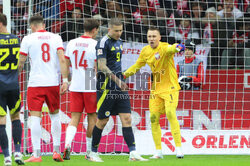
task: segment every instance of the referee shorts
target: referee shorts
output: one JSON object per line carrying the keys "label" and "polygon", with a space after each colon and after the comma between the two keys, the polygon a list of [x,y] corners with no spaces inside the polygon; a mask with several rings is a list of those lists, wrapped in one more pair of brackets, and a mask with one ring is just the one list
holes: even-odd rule
{"label": "referee shorts", "polygon": [[103,90],[97,90],[97,107],[98,119],[102,119],[109,118],[110,115],[117,115],[120,113],[131,113],[131,108],[129,96],[128,92],[121,91],[117,90],[110,90],[107,89]]}
{"label": "referee shorts", "polygon": [[12,90],[0,91],[0,116],[5,116],[7,113],[7,105],[9,109],[11,115],[15,113],[20,111],[21,101],[21,96],[19,90],[20,89],[16,89]]}

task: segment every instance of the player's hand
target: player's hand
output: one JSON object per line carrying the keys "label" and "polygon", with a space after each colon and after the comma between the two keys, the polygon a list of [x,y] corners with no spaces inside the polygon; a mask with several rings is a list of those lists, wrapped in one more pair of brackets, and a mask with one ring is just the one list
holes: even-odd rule
{"label": "player's hand", "polygon": [[118,85],[121,89],[123,91],[128,91],[129,89],[128,85],[123,81],[120,80],[118,83]]}
{"label": "player's hand", "polygon": [[179,44],[176,46],[176,50],[179,52],[181,52],[185,51],[185,45],[183,44]]}
{"label": "player's hand", "polygon": [[65,93],[66,91],[67,93],[68,87],[68,83],[66,82],[64,82],[61,87],[60,92],[61,95]]}

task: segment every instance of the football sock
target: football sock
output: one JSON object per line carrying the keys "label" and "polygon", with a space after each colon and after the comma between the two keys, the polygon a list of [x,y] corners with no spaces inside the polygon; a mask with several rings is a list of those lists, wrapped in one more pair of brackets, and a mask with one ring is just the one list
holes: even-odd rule
{"label": "football sock", "polygon": [[95,126],[93,130],[92,137],[92,148],[91,148],[93,152],[97,152],[98,151],[98,147],[101,139],[102,133],[103,130],[98,128]]}
{"label": "football sock", "polygon": [[155,144],[156,150],[160,150],[162,148],[161,145],[161,130],[159,121],[160,119],[160,113],[158,112],[150,112],[151,127],[153,139]]}
{"label": "football sock", "polygon": [[2,149],[2,151],[4,155],[4,157],[8,157],[9,155],[8,143],[8,139],[7,134],[5,129],[6,125],[0,125],[0,145]]}
{"label": "football sock", "polygon": [[61,123],[59,113],[55,113],[57,114],[50,114],[51,122],[51,131],[53,139],[53,145],[54,149],[52,149],[58,153],[60,153],[59,146],[60,148],[61,134]]}
{"label": "football sock", "polygon": [[12,122],[12,136],[14,141],[15,151],[16,152],[20,152],[21,142],[22,132],[22,128],[20,120],[15,120],[13,121]]}
{"label": "football sock", "polygon": [[124,139],[128,146],[130,152],[135,150],[135,142],[134,135],[132,129],[132,127],[122,127],[122,130]]}
{"label": "football sock", "polygon": [[86,137],[86,146],[87,152],[91,151],[92,137],[88,138],[90,137]]}
{"label": "football sock", "polygon": [[78,129],[74,126],[69,125],[66,130],[66,135],[65,148],[70,148],[71,146],[71,144],[73,140],[77,130]]}
{"label": "football sock", "polygon": [[36,158],[40,157],[41,141],[41,133],[42,135],[41,128],[41,123],[40,125],[41,118],[36,116],[31,116],[31,137],[33,148],[34,157],[36,157]]}
{"label": "football sock", "polygon": [[166,114],[168,121],[169,121],[172,135],[173,136],[176,147],[181,147],[181,138],[180,127],[179,123],[177,119],[176,112],[176,108],[174,107],[168,107],[170,108],[166,108]]}

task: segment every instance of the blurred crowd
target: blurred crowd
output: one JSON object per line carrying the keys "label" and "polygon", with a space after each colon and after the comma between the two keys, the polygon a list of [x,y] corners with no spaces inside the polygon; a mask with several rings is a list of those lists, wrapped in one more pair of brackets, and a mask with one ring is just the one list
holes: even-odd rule
{"label": "blurred crowd", "polygon": [[[190,39],[196,43],[211,47],[208,59],[208,68],[215,69],[245,69],[250,68],[250,44],[249,40],[250,22],[250,0],[33,0],[31,12],[43,15],[46,19],[46,23],[49,31],[61,34],[64,41],[68,41],[83,34],[83,21],[92,17],[100,20],[101,25],[99,34],[97,40],[107,32],[107,22],[109,18],[118,17],[124,21],[124,32],[121,38],[125,41],[142,42],[147,43],[146,33],[149,26],[154,25],[160,28],[162,37],[162,41],[171,43],[185,43],[186,39]],[[28,0],[11,0],[12,12],[12,32],[22,37],[27,32],[28,6]]]}

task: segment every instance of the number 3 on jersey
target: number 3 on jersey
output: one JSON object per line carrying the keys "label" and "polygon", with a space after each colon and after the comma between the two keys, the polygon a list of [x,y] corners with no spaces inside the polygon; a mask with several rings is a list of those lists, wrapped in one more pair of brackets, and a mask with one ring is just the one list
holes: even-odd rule
{"label": "number 3 on jersey", "polygon": [[[78,65],[78,50],[74,50],[76,51],[73,51],[73,53],[75,56],[75,67],[77,70],[79,65],[79,67],[83,67],[86,71],[87,66],[88,68],[87,60],[85,59],[84,58],[85,54],[85,51],[83,51]],[[84,61],[82,60],[84,59]]]}
{"label": "number 3 on jersey", "polygon": [[42,54],[42,58],[44,62],[49,62],[50,60],[50,55],[49,50],[50,52],[50,47],[48,43],[43,43],[41,46]]}

